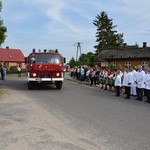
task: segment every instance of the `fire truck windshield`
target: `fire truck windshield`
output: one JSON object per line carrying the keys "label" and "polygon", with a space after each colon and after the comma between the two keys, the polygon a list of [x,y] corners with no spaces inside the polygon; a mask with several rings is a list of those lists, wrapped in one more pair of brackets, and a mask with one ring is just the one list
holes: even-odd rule
{"label": "fire truck windshield", "polygon": [[46,53],[40,54],[42,53],[33,53],[35,54],[31,54],[30,58],[30,62],[33,63],[40,63],[55,64],[59,64],[61,61],[61,59],[59,55]]}

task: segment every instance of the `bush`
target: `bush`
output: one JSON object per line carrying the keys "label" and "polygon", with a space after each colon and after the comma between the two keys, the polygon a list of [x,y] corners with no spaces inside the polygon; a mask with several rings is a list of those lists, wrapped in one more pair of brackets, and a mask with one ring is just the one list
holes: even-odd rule
{"label": "bush", "polygon": [[115,68],[113,64],[110,64],[109,67],[110,70],[113,71],[115,70]]}
{"label": "bush", "polygon": [[17,67],[16,66],[12,66],[8,69],[7,73],[14,74],[12,73],[17,73]]}
{"label": "bush", "polygon": [[[18,73],[17,68],[16,66],[11,66],[8,70],[7,68],[7,73],[10,74],[14,74]],[[26,73],[26,69],[22,69],[21,72],[22,73]]]}

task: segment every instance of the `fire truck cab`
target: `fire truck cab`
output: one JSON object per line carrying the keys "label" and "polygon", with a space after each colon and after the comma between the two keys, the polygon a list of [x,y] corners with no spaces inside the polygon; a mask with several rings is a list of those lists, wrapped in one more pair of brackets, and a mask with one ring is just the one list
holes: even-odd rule
{"label": "fire truck cab", "polygon": [[55,84],[57,89],[61,89],[62,87],[63,82],[64,78],[63,65],[64,62],[65,64],[65,58],[61,57],[63,56],[58,53],[58,50],[46,52],[48,51],[44,50],[44,52],[35,52],[35,50],[33,50],[33,52],[29,54],[29,56],[25,58],[25,62],[27,65],[27,77],[28,89],[30,90],[34,88],[37,84]]}

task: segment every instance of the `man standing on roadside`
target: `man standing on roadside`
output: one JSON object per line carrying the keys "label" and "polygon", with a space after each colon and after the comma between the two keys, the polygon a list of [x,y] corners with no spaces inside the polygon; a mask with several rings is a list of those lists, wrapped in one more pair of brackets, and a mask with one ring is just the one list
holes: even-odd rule
{"label": "man standing on roadside", "polygon": [[137,95],[136,90],[136,83],[135,82],[136,78],[136,74],[137,72],[135,68],[137,67],[133,68],[132,67],[132,72],[133,76],[131,86],[131,94],[132,96],[136,96]]}
{"label": "man standing on roadside", "polygon": [[21,77],[21,69],[20,64],[17,68],[18,76],[19,77]]}
{"label": "man standing on roadside", "polygon": [[121,80],[120,69],[119,71],[118,69],[116,74],[114,86],[115,86],[116,96],[120,96],[120,89],[122,85]]}
{"label": "man standing on roadside", "polygon": [[134,100],[138,100],[142,101],[143,99],[143,91],[144,85],[145,73],[142,69],[142,66],[140,65],[139,64],[137,69],[138,69],[136,76],[135,82],[136,84],[137,98]]}
{"label": "man standing on roadside", "polygon": [[123,77],[123,83],[122,84],[124,88],[124,92],[125,90],[124,94],[127,94],[127,80],[128,68],[126,67],[124,68]]}
{"label": "man standing on roadside", "polygon": [[4,80],[4,75],[3,66],[4,65],[0,64],[0,68],[1,76],[1,80]]}
{"label": "man standing on roadside", "polygon": [[146,102],[150,103],[150,69],[148,66],[147,68],[147,73],[145,75],[145,80],[144,81],[146,93],[147,100],[144,102]]}
{"label": "man standing on roadside", "polygon": [[133,78],[132,80],[133,76],[132,69],[130,68],[128,68],[126,78],[127,82],[126,80],[127,83],[126,88],[126,92],[127,96],[124,98],[129,99],[130,99],[131,91],[131,85]]}

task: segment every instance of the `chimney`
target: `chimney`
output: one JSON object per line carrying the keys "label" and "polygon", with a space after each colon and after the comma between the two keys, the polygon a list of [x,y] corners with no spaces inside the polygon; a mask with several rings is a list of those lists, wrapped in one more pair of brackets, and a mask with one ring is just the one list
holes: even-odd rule
{"label": "chimney", "polygon": [[123,43],[123,48],[127,48],[127,43]]}
{"label": "chimney", "polygon": [[6,49],[9,49],[9,46],[6,46]]}
{"label": "chimney", "polygon": [[143,42],[143,48],[146,48],[147,46],[147,42]]}
{"label": "chimney", "polygon": [[32,52],[35,53],[35,49],[33,48]]}

